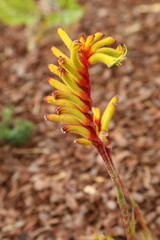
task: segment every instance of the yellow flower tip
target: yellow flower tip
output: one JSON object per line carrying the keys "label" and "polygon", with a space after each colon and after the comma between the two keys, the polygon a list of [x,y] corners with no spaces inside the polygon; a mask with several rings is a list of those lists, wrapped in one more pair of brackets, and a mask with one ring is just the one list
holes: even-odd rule
{"label": "yellow flower tip", "polygon": [[54,98],[53,96],[46,96],[45,98],[44,96],[44,101],[50,104],[53,104]]}
{"label": "yellow flower tip", "polygon": [[54,46],[53,47],[52,45],[51,50],[54,56],[56,56],[58,58],[61,56],[69,60],[69,58],[58,49]]}
{"label": "yellow flower tip", "polygon": [[117,104],[119,99],[118,95],[114,96],[111,100],[110,103],[114,103]]}
{"label": "yellow flower tip", "polygon": [[51,49],[52,53],[56,56],[56,52],[57,48],[54,46],[52,46]]}
{"label": "yellow flower tip", "polygon": [[54,114],[49,114],[44,116],[45,120],[55,122],[60,122],[59,116],[58,116]]}
{"label": "yellow flower tip", "polygon": [[52,114],[47,114],[49,115],[45,115],[44,118],[46,121],[53,121],[52,118]]}
{"label": "yellow flower tip", "polygon": [[86,128],[84,126],[76,125],[63,125],[62,130],[65,134],[66,133],[70,132],[75,133],[81,135],[87,139],[90,139],[91,135],[90,131]]}
{"label": "yellow flower tip", "polygon": [[68,87],[68,86],[57,80],[52,78],[51,77],[48,81],[49,85],[57,89],[58,90],[60,90],[67,93],[72,93],[72,92]]}
{"label": "yellow flower tip", "polygon": [[109,103],[107,107],[102,116],[101,121],[101,130],[105,130],[108,131],[108,126],[111,119],[116,109],[116,108],[118,101],[118,96],[114,96]]}
{"label": "yellow flower tip", "polygon": [[106,35],[100,32],[95,33],[97,34],[93,34],[95,35],[94,39],[94,43],[95,42],[102,39],[102,38]]}
{"label": "yellow flower tip", "polygon": [[48,64],[48,67],[51,72],[57,75],[57,73],[58,67],[56,65],[52,64]]}
{"label": "yellow flower tip", "polygon": [[101,129],[104,130],[108,131],[108,127],[111,119],[115,111],[117,104],[113,102],[114,103],[109,104],[109,107],[107,107],[107,112],[106,110],[103,116],[103,121],[101,121]]}
{"label": "yellow flower tip", "polygon": [[85,39],[84,35],[81,35],[79,42],[80,41],[84,46],[85,44]]}
{"label": "yellow flower tip", "polygon": [[66,32],[60,27],[58,27],[58,33],[63,42],[65,43],[69,50],[70,50],[70,49],[72,42],[72,41]]}
{"label": "yellow flower tip", "polygon": [[86,42],[85,43],[85,51],[88,51],[92,45],[94,41],[95,35],[93,34],[94,35],[89,35],[87,38]]}
{"label": "yellow flower tip", "polygon": [[74,143],[77,143],[83,145],[93,146],[91,142],[91,141],[88,140],[84,138],[82,138],[74,140]]}

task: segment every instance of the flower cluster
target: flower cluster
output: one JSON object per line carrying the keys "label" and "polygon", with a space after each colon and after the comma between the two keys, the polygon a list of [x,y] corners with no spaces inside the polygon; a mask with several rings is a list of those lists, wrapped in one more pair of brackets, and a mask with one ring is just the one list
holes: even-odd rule
{"label": "flower cluster", "polygon": [[46,96],[45,99],[46,102],[57,106],[55,114],[49,114],[45,116],[46,120],[63,123],[62,130],[64,132],[71,132],[79,134],[84,138],[77,139],[75,142],[86,145],[93,145],[97,141],[102,141],[106,148],[109,144],[108,135],[108,125],[116,107],[118,100],[117,96],[113,97],[103,114],[101,118],[100,113],[100,109],[92,107],[91,88],[88,70],[89,65],[92,65],[98,62],[104,63],[109,67],[115,65],[119,66],[124,59],[125,61],[127,50],[125,46],[118,45],[116,49],[109,47],[105,47],[116,43],[115,39],[111,37],[103,38],[104,34],[98,32],[98,33],[91,35],[86,38],[82,35],[79,40],[72,41],[65,31],[58,27],[58,33],[70,52],[70,57],[68,57],[55,47],[53,46],[51,49],[54,55],[57,57],[59,66],[49,64],[50,71],[59,77],[62,81],[51,78],[48,81],[50,85],[57,89],[53,92],[53,96]]}

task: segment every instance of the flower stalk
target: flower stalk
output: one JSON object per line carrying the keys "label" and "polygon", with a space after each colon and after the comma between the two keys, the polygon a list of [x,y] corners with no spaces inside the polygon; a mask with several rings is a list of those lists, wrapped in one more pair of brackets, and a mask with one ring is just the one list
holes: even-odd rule
{"label": "flower stalk", "polygon": [[[119,183],[122,189],[125,196],[133,208],[133,210],[138,219],[140,224],[146,235],[147,239],[148,240],[152,240],[152,237],[150,232],[145,222],[144,218],[138,205],[134,200],[130,194],[128,190],[122,181],[118,174],[119,173],[116,173],[118,178]],[[113,168],[115,169],[115,168],[114,164],[112,160],[110,151],[107,150],[106,152],[107,152],[108,159]]]}
{"label": "flower stalk", "polygon": [[124,195],[123,190],[121,187],[117,174],[114,167],[113,166],[110,161],[107,153],[104,146],[103,147],[103,143],[100,145],[95,144],[95,146],[97,149],[97,150],[101,156],[103,160],[109,174],[116,188],[117,194],[117,200],[122,214],[125,228],[127,237],[128,240],[133,240],[131,232],[131,228],[129,215],[128,211],[127,206]]}
{"label": "flower stalk", "polygon": [[109,139],[108,125],[116,109],[118,101],[118,97],[116,96],[112,98],[102,116],[101,118],[100,109],[92,106],[91,91],[91,87],[88,69],[89,65],[93,65],[98,62],[101,62],[110,67],[114,65],[119,66],[126,58],[127,49],[125,45],[122,47],[119,43],[116,49],[109,46],[117,43],[115,39],[111,37],[103,38],[105,34],[98,33],[88,36],[87,39],[82,35],[79,40],[72,41],[65,31],[58,27],[58,33],[60,37],[70,51],[70,57],[68,57],[55,47],[53,46],[51,50],[57,58],[59,66],[49,64],[50,71],[61,79],[61,81],[51,78],[48,81],[51,86],[55,88],[52,96],[46,96],[45,101],[50,104],[57,106],[55,114],[49,114],[44,117],[47,121],[61,122],[65,125],[62,126],[62,132],[66,133],[70,132],[78,134],[82,136],[82,138],[76,139],[75,142],[82,145],[89,145],[95,147],[102,158],[109,174],[115,186],[117,193],[117,199],[122,215],[126,232],[127,240],[135,240],[134,231],[134,220],[133,215],[131,220],[125,197],[126,196],[133,208],[145,233],[148,240],[153,240],[141,214],[138,206],[130,196],[128,191],[118,175],[111,157],[111,147]]}

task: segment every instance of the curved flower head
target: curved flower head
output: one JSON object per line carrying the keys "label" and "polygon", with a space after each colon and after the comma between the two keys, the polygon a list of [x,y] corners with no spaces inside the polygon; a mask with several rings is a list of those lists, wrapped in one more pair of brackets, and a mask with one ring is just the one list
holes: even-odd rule
{"label": "curved flower head", "polygon": [[115,39],[111,37],[103,38],[105,34],[99,33],[91,35],[86,38],[82,35],[79,40],[72,41],[65,31],[58,27],[58,34],[69,50],[71,56],[67,56],[54,46],[51,48],[52,52],[57,58],[58,62],[58,66],[51,64],[48,66],[51,72],[60,78],[61,80],[50,78],[48,81],[51,86],[55,88],[52,96],[46,96],[45,98],[46,102],[57,106],[55,114],[49,114],[45,116],[45,119],[50,121],[61,122],[63,123],[62,130],[64,132],[71,132],[79,134],[83,137],[74,141],[80,144],[93,145],[97,142],[102,142],[107,147],[109,144],[108,126],[116,107],[118,101],[117,97],[112,98],[101,118],[100,109],[92,107],[91,90],[88,68],[89,66],[99,62],[105,63],[108,67],[115,65],[119,66],[126,58],[127,50],[125,46],[118,45],[116,49],[111,48],[110,45],[116,43]]}

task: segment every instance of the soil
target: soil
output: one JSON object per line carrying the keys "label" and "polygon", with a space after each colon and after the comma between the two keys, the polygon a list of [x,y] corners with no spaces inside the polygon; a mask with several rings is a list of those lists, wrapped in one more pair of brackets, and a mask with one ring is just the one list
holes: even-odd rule
{"label": "soil", "polygon": [[[107,173],[101,158],[93,148],[80,146],[73,143],[76,136],[72,134],[62,135],[59,124],[44,121],[43,115],[47,113],[54,113],[55,107],[47,104],[43,100],[44,96],[52,94],[53,89],[47,84],[47,79],[51,74],[47,67],[47,63],[57,63],[49,48],[54,45],[66,53],[67,51],[57,34],[56,29],[49,30],[35,47],[32,42],[32,37],[28,38],[25,26],[9,27],[0,24],[0,109],[10,104],[16,105],[15,116],[29,120],[34,124],[35,128],[32,138],[28,143],[20,147],[16,147],[8,144],[0,143],[0,235],[0,239],[7,240],[93,240],[93,233],[109,235],[118,240],[126,240],[122,219],[116,200],[116,193],[112,182]],[[112,156],[119,174],[135,200],[139,205],[155,240],[160,239],[160,123],[160,39],[160,1],[124,0],[99,0],[87,1],[81,0],[80,2],[84,9],[84,14],[79,22],[65,28],[72,39],[78,39],[82,34],[87,35],[102,32],[108,36],[112,36],[121,44],[126,43],[128,50],[127,61],[122,63],[122,66],[109,69],[104,64],[98,64],[90,68],[92,91],[94,106],[99,106],[103,112],[112,96],[117,94],[120,98],[117,110],[110,125],[110,135],[112,146]],[[142,230],[137,223],[137,234]]]}

